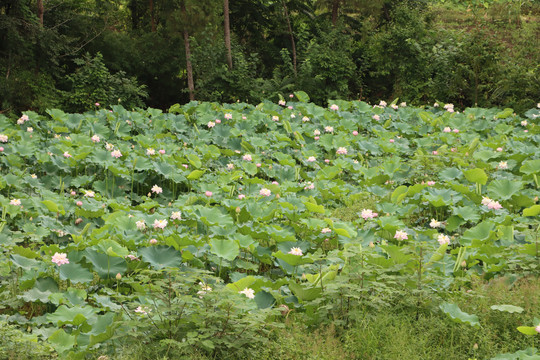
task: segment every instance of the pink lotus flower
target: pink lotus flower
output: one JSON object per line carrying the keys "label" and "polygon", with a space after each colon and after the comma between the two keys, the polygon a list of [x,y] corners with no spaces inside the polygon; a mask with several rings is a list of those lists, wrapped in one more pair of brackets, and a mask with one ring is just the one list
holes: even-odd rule
{"label": "pink lotus flower", "polygon": [[27,132],[33,133],[31,132],[33,132],[33,128],[31,127],[27,127]]}
{"label": "pink lotus flower", "polygon": [[4,148],[2,147],[0,147],[0,152],[3,152],[4,150]]}
{"label": "pink lotus flower", "polygon": [[149,156],[151,156],[155,155],[155,150],[153,148],[149,148],[146,150],[146,154]]}
{"label": "pink lotus flower", "polygon": [[261,163],[257,163],[256,166],[258,168],[259,168],[263,165]]}
{"label": "pink lotus flower", "polygon": [[91,139],[92,141],[92,142],[96,143],[100,142],[100,137],[97,135],[93,135]]}
{"label": "pink lotus flower", "polygon": [[225,119],[232,119],[232,114],[231,113],[227,113],[224,115]]}
{"label": "pink lotus flower", "polygon": [[332,128],[334,127],[328,126],[325,127],[325,132],[329,133],[333,133],[334,129]]}
{"label": "pink lotus flower", "polygon": [[502,170],[507,169],[508,169],[508,165],[506,161],[502,161],[498,164],[497,168]]}
{"label": "pink lotus flower", "polygon": [[525,120],[521,121],[521,123],[522,126],[527,126],[528,124],[529,123]]}
{"label": "pink lotus flower", "polygon": [[207,125],[209,127],[207,128],[211,128],[215,127],[216,123],[211,121],[209,121]]}
{"label": "pink lotus flower", "polygon": [[82,207],[83,203],[82,201],[78,201],[77,200],[76,205],[80,207],[81,205]]}
{"label": "pink lotus flower", "polygon": [[268,189],[264,188],[260,190],[259,194],[262,196],[263,196],[267,197],[271,195],[271,191]]}
{"label": "pink lotus flower", "polygon": [[151,189],[152,192],[158,194],[162,193],[162,188],[157,185],[154,185]]}
{"label": "pink lotus flower", "polygon": [[278,103],[279,105],[284,106],[286,105],[286,102],[283,100],[279,100]]}
{"label": "pink lotus flower", "polygon": [[455,148],[451,148],[451,152],[455,152],[458,150]]}
{"label": "pink lotus flower", "polygon": [[160,149],[159,152],[162,156],[163,155],[167,152],[163,149]]}
{"label": "pink lotus flower", "polygon": [[227,165],[227,169],[229,170],[233,170],[234,168],[234,164],[230,163],[228,164]]}
{"label": "pink lotus flower", "polygon": [[497,210],[502,209],[502,205],[497,201],[493,201],[493,200],[489,202],[487,206],[489,210],[490,209]]}
{"label": "pink lotus flower", "polygon": [[292,98],[295,96],[292,94],[290,94],[289,97]]}
{"label": "pink lotus flower", "polygon": [[4,134],[0,134],[0,142],[5,143],[8,141],[8,136]]}
{"label": "pink lotus flower", "polygon": [[323,228],[321,231],[321,233],[325,234],[326,233],[330,233],[331,231],[331,229],[329,228]]}
{"label": "pink lotus flower", "polygon": [[315,140],[319,140],[319,136],[315,136],[314,139]]}
{"label": "pink lotus flower", "polygon": [[294,247],[287,253],[290,254],[298,256],[302,256],[303,254],[302,250],[298,247]]}
{"label": "pink lotus flower", "polygon": [[293,108],[293,106],[288,106],[287,108],[290,110],[294,109]]}
{"label": "pink lotus flower", "polygon": [[215,122],[216,124],[220,124],[221,122],[221,120],[220,119],[216,119]]}
{"label": "pink lotus flower", "polygon": [[380,116],[378,115],[373,115],[372,118],[373,119],[377,121],[381,120],[380,119]]}
{"label": "pink lotus flower", "polygon": [[244,199],[246,195],[242,194],[239,194],[238,197],[238,199],[242,200],[243,199]]}
{"label": "pink lotus flower", "polygon": [[95,104],[96,107],[99,107],[100,105],[99,101],[98,103],[97,101]]}
{"label": "pink lotus flower", "polygon": [[434,181],[427,181],[427,185],[430,186],[436,185],[434,184],[437,182]]}
{"label": "pink lotus flower", "polygon": [[378,216],[378,213],[373,212],[371,209],[363,209],[361,213],[361,217],[365,220],[374,218]]}
{"label": "pink lotus flower", "polygon": [[498,152],[502,152],[503,150],[503,148],[501,147],[499,147],[495,150]]}
{"label": "pink lotus flower", "polygon": [[357,136],[358,134],[358,130],[357,132],[356,130],[352,132],[353,136]]}
{"label": "pink lotus flower", "polygon": [[329,165],[330,161],[329,159],[325,159],[324,161],[327,165],[328,163]]}
{"label": "pink lotus flower", "polygon": [[64,152],[63,156],[66,158],[70,158],[73,156],[70,154],[66,151],[67,152]]}
{"label": "pink lotus flower", "polygon": [[394,143],[396,141],[394,139],[390,139],[389,141],[390,143]]}
{"label": "pink lotus flower", "polygon": [[52,256],[51,261],[57,265],[60,266],[64,264],[69,264],[69,261],[66,253],[62,253],[54,252],[56,253]]}
{"label": "pink lotus flower", "polygon": [[210,191],[206,191],[205,194],[205,196],[210,197],[214,194]]}
{"label": "pink lotus flower", "polygon": [[450,244],[450,239],[447,235],[443,234],[439,234],[437,238],[437,242],[438,241],[440,245],[449,244]]}
{"label": "pink lotus flower", "polygon": [[317,159],[313,156],[310,156],[307,160],[307,162],[315,162],[316,160]]}
{"label": "pink lotus flower", "polygon": [[119,158],[122,157],[122,153],[118,150],[115,150],[111,152],[111,156],[115,158]]}
{"label": "pink lotus flower", "polygon": [[404,240],[408,239],[408,235],[405,231],[399,230],[397,230],[394,236],[395,239],[400,240]]}
{"label": "pink lotus flower", "polygon": [[280,116],[272,116],[272,120],[275,122],[278,122],[280,120],[279,117]]}
{"label": "pink lotus flower", "polygon": [[164,220],[158,220],[156,219],[153,224],[154,229],[164,229],[167,225],[168,224],[167,220],[163,219]]}
{"label": "pink lotus flower", "polygon": [[431,220],[430,224],[429,224],[431,228],[438,228],[442,226],[442,223],[441,222],[434,219],[431,219]]}
{"label": "pink lotus flower", "polygon": [[459,129],[453,129],[454,134],[455,133],[459,133],[460,132]]}
{"label": "pink lotus flower", "polygon": [[138,257],[131,254],[127,255],[126,254],[126,258],[128,258],[133,261],[139,261],[140,259]]}
{"label": "pink lotus flower", "polygon": [[310,121],[309,117],[305,116],[302,118],[303,123],[304,122],[309,122]]}
{"label": "pink lotus flower", "polygon": [[275,181],[272,181],[272,184],[275,185],[279,185],[279,182]]}
{"label": "pink lotus flower", "polygon": [[249,288],[246,287],[245,289],[239,292],[239,293],[244,294],[247,298],[252,299],[256,298],[255,297],[255,291],[253,289]]}
{"label": "pink lotus flower", "polygon": [[381,100],[379,104],[379,107],[385,107],[387,106],[387,102],[382,100]]}
{"label": "pink lotus flower", "polygon": [[433,151],[432,152],[433,155],[438,155],[438,151],[435,150]]}
{"label": "pink lotus flower", "polygon": [[186,169],[188,169],[188,165],[186,164],[182,164],[182,166]]}
{"label": "pink lotus flower", "polygon": [[333,104],[330,106],[330,110],[337,111],[339,110],[339,106],[335,104]]}
{"label": "pink lotus flower", "polygon": [[342,155],[346,155],[347,153],[347,149],[344,147],[339,147],[336,152],[338,154]]}
{"label": "pink lotus flower", "polygon": [[492,200],[488,197],[483,197],[481,203],[482,205],[487,206]]}
{"label": "pink lotus flower", "polygon": [[314,189],[314,184],[312,182],[308,182],[306,186],[305,185],[304,190],[310,190]]}
{"label": "pink lotus flower", "polygon": [[75,191],[71,191],[70,193],[73,197],[74,195],[75,197],[76,193]]}
{"label": "pink lotus flower", "polygon": [[[540,323],[539,325],[535,327],[535,331],[538,333],[540,333]],[[538,104],[539,106],[538,107],[540,108],[540,103]]]}
{"label": "pink lotus flower", "polygon": [[246,161],[252,161],[252,158],[250,154],[247,154],[243,156],[243,160]]}
{"label": "pink lotus flower", "polygon": [[150,239],[149,243],[152,245],[158,244],[156,243],[158,242],[157,239],[153,238],[154,239]]}
{"label": "pink lotus flower", "polygon": [[314,135],[316,136],[320,135],[320,131],[317,129],[315,130],[314,131]]}
{"label": "pink lotus flower", "polygon": [[172,213],[170,218],[173,220],[181,220],[181,213],[179,210],[178,212],[174,212]]}
{"label": "pink lotus flower", "polygon": [[445,127],[443,130],[443,132],[448,133],[450,133],[451,132],[451,128],[449,127]]}
{"label": "pink lotus flower", "polygon": [[84,192],[84,196],[87,197],[94,198],[95,196],[95,192],[91,190],[85,190]]}
{"label": "pink lotus flower", "polygon": [[21,200],[19,199],[13,199],[10,201],[10,205],[19,206],[21,206]]}
{"label": "pink lotus flower", "polygon": [[136,226],[138,230],[144,230],[146,228],[146,224],[145,224],[144,220],[140,220],[136,222]]}

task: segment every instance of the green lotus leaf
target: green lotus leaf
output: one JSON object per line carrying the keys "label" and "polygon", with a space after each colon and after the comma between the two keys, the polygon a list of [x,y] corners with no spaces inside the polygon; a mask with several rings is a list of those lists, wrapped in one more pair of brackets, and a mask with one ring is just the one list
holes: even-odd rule
{"label": "green lotus leaf", "polygon": [[57,352],[61,354],[66,352],[70,350],[74,347],[76,340],[76,336],[74,335],[67,334],[63,329],[59,329],[52,334],[47,340],[53,347]]}
{"label": "green lotus leaf", "polygon": [[506,200],[510,199],[513,195],[519,192],[523,187],[523,182],[519,181],[513,181],[506,179],[501,179],[499,180],[494,180],[488,185],[487,189],[489,196],[495,199]]}
{"label": "green lotus leaf", "polygon": [[515,313],[521,313],[525,310],[521,307],[512,305],[494,305],[490,307],[492,310],[496,310],[504,312]]}
{"label": "green lotus leaf", "polygon": [[149,246],[151,247],[140,248],[139,253],[144,261],[148,262],[153,267],[159,270],[163,269],[167,267],[174,267],[176,268],[180,266],[182,262],[182,257],[179,251],[175,250],[174,247],[160,246]]}
{"label": "green lotus leaf", "polygon": [[288,264],[292,266],[296,266],[311,263],[313,263],[313,260],[304,256],[289,254],[284,254],[281,250],[277,252],[273,252],[272,255],[276,258],[284,261]]}
{"label": "green lotus leaf", "polygon": [[534,205],[530,207],[523,210],[523,216],[536,216],[540,214],[540,205]]}
{"label": "green lotus leaf", "polygon": [[93,270],[102,278],[108,279],[109,278],[113,278],[119,273],[123,275],[127,269],[127,264],[125,260],[121,258],[109,256],[90,249],[86,249],[83,253],[86,258],[93,266]]}
{"label": "green lotus leaf", "polygon": [[211,247],[211,252],[219,257],[220,257],[229,261],[233,261],[239,254],[239,246],[236,241],[232,240],[225,240],[213,239],[210,241]]}
{"label": "green lotus leaf", "polygon": [[534,159],[536,160],[531,160],[525,161],[521,167],[520,168],[520,172],[530,175],[531,174],[536,174],[540,172],[540,159]]}
{"label": "green lotus leaf", "polygon": [[92,319],[96,316],[97,310],[89,306],[75,306],[70,308],[65,305],[61,305],[61,306],[57,308],[55,312],[47,315],[47,320],[59,326],[66,324],[72,324],[76,326],[80,325],[86,321]]}
{"label": "green lotus leaf", "polygon": [[90,271],[79,264],[74,262],[70,262],[69,264],[60,265],[59,270],[60,278],[63,280],[69,280],[74,283],[88,283],[94,280],[94,276]]}
{"label": "green lotus leaf", "polygon": [[536,327],[531,327],[521,326],[517,328],[518,331],[526,335],[533,336],[538,335],[538,333],[535,328]]}
{"label": "green lotus leaf", "polygon": [[487,183],[488,178],[486,174],[483,169],[478,168],[474,168],[476,169],[472,169],[464,171],[465,178],[470,182],[475,183],[479,183],[483,185]]}
{"label": "green lotus leaf", "polygon": [[480,327],[478,316],[469,314],[462,311],[456,304],[452,304],[447,302],[444,302],[438,307],[446,314],[455,322],[461,323],[465,323],[476,327]]}
{"label": "green lotus leaf", "polygon": [[289,288],[294,295],[301,301],[310,301],[315,299],[321,296],[322,291],[321,287],[305,287],[291,280],[289,283]]}

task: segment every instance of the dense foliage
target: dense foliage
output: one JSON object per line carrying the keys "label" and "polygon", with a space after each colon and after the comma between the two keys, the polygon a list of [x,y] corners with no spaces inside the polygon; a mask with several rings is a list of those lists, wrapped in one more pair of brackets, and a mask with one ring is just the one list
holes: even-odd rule
{"label": "dense foliage", "polygon": [[[450,104],[417,108],[395,103],[372,106],[364,102],[335,100],[326,108],[310,103],[305,92],[296,92],[278,104],[266,101],[258,105],[197,102],[172,106],[168,113],[155,109],[129,111],[120,106],[78,114],[49,109],[46,116],[28,110],[19,119],[0,116],[1,207],[0,240],[0,321],[12,324],[0,331],[1,338],[27,342],[33,346],[3,346],[0,350],[14,358],[26,357],[30,348],[37,359],[53,352],[64,358],[82,358],[95,354],[114,354],[121,345],[158,343],[168,352],[194,352],[219,358],[253,358],[253,353],[264,348],[290,313],[307,326],[326,324],[353,329],[384,309],[400,309],[438,315],[477,331],[469,333],[473,343],[482,336],[482,320],[451,302],[451,293],[469,288],[475,280],[511,275],[513,279],[539,276],[540,241],[539,237],[540,109],[529,109],[522,118],[509,109],[468,108],[461,112]],[[525,308],[510,304],[489,302],[473,312],[507,312],[508,322],[499,331],[538,338],[538,308]],[[499,352],[536,353],[528,341],[501,344]],[[358,211],[339,218],[339,210],[356,205]],[[510,317],[524,312],[518,330]]]}
{"label": "dense foliage", "polygon": [[[0,2],[0,112],[12,114],[29,109],[42,113],[47,109],[56,107],[73,112],[92,110],[95,102],[105,105],[122,105],[128,109],[143,105],[164,109],[175,103],[185,103],[191,98],[204,101],[257,103],[264,99],[278,100],[278,93],[303,90],[320,106],[329,98],[372,101],[381,98],[399,98],[412,104],[423,104],[438,101],[451,102],[462,106],[511,107],[520,114],[535,105],[540,89],[539,5],[537,1],[479,0],[430,1],[418,0],[227,0],[223,1],[205,0],[9,0]],[[225,7],[230,22],[225,22]]]}

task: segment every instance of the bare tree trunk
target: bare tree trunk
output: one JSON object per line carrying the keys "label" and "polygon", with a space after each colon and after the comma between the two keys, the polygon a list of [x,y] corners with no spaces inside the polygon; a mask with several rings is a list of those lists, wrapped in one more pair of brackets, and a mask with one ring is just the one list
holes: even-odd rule
{"label": "bare tree trunk", "polygon": [[336,26],[338,18],[339,4],[340,0],[334,0],[332,6],[332,23],[334,27]]}
{"label": "bare tree trunk", "polygon": [[183,32],[185,47],[186,64],[187,76],[189,95],[190,100],[195,100],[194,91],[193,71],[192,69],[191,54],[190,50],[189,33],[187,28],[187,24],[185,20],[187,20],[187,13],[184,1],[181,6],[182,15],[184,19],[184,28]]}
{"label": "bare tree trunk", "polygon": [[44,9],[43,0],[37,0],[37,12],[40,24],[43,28],[44,20]]}
{"label": "bare tree trunk", "polygon": [[284,11],[288,27],[289,34],[291,39],[291,43],[293,60],[293,68],[295,76],[296,78],[297,72],[297,58],[295,42],[291,24],[290,21],[288,10],[285,0],[283,0],[283,3]]}
{"label": "bare tree trunk", "polygon": [[149,0],[149,8],[151,20],[151,30],[152,32],[156,32],[156,27],[154,13],[154,5],[153,0]]}
{"label": "bare tree trunk", "polygon": [[230,30],[229,11],[229,0],[224,0],[224,28],[225,44],[227,51],[227,61],[229,69],[230,70],[232,70],[232,61],[231,40]]}

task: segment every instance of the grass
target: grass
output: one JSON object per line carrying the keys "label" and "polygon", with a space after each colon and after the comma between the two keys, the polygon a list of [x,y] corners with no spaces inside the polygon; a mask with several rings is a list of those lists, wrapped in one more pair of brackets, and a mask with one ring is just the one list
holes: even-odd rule
{"label": "grass", "polygon": [[[238,357],[232,352],[228,358],[235,359],[287,360],[343,360],[347,359],[384,360],[404,359],[411,360],[443,359],[448,360],[479,359],[490,359],[501,353],[511,353],[533,346],[540,347],[540,336],[529,337],[520,333],[515,329],[519,326],[533,326],[533,317],[540,317],[540,279],[535,277],[522,278],[516,281],[509,276],[485,282],[478,279],[470,290],[456,293],[447,301],[458,304],[463,311],[478,315],[481,328],[454,322],[435,308],[421,308],[420,316],[416,320],[416,309],[403,307],[398,304],[392,308],[387,308],[378,312],[359,312],[350,317],[358,319],[353,325],[347,328],[335,327],[330,320],[328,325],[320,325],[313,328],[306,326],[301,314],[291,314],[285,322],[285,327],[276,331],[266,347],[258,349],[250,357]],[[163,359],[161,360],[184,359],[202,360],[218,358],[190,350],[184,353],[166,353],[160,344],[151,342],[147,344],[136,344],[122,348],[115,356],[109,355],[108,360]],[[491,305],[509,304],[521,307],[525,310],[521,313],[509,313],[492,310]]]}

